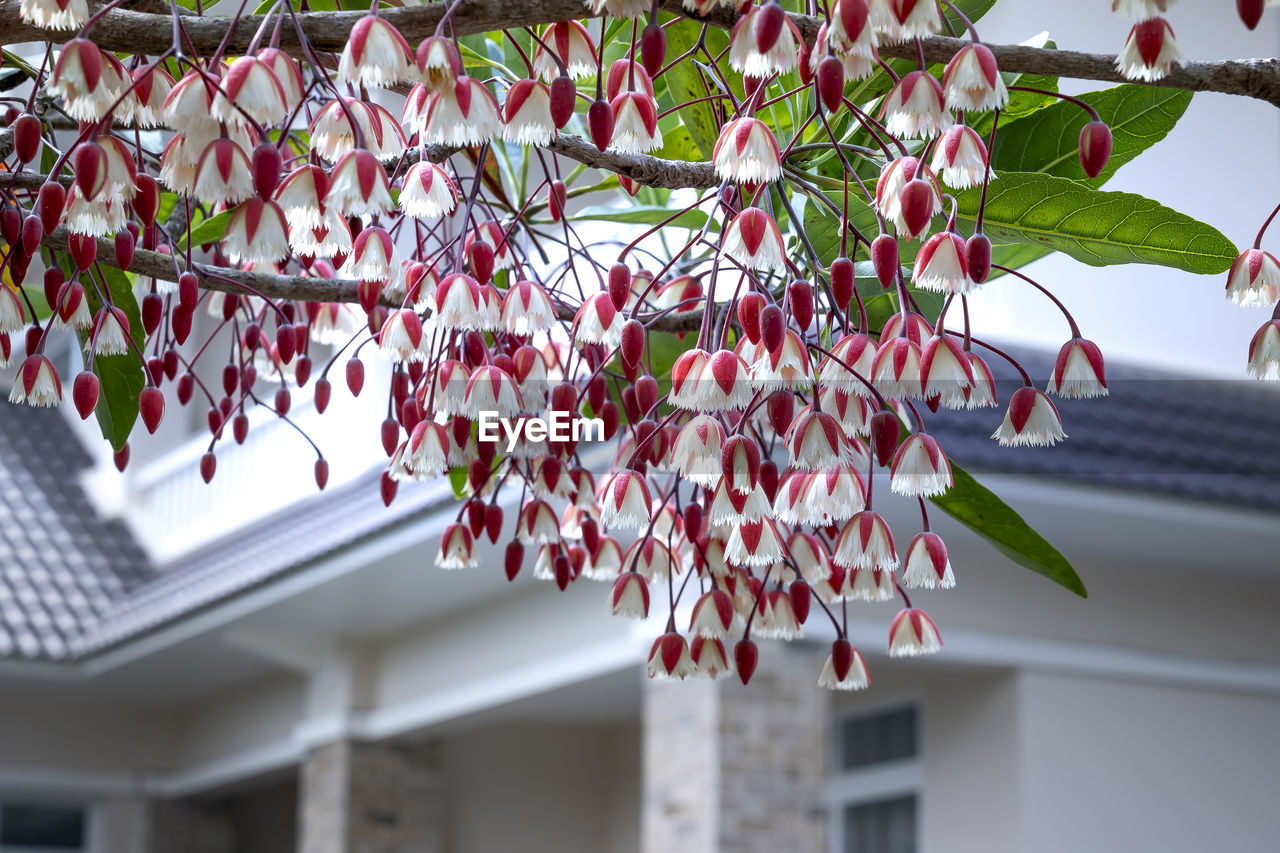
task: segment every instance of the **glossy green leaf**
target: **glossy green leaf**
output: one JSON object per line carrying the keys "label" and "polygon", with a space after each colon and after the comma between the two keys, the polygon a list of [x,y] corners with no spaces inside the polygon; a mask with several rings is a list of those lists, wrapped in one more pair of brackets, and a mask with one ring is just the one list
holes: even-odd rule
{"label": "glossy green leaf", "polygon": [[1102,173],[1094,179],[1087,178],[1079,162],[1078,147],[1080,130],[1091,119],[1077,104],[1060,102],[1013,122],[1001,125],[992,154],[993,167],[998,171],[1041,172],[1101,186],[1122,166],[1165,137],[1184,113],[1192,98],[1192,92],[1142,85],[1126,84],[1083,95],[1081,99],[1097,110],[1101,119],[1111,127],[1113,138],[1113,153]]}
{"label": "glossy green leaf", "polygon": [[975,532],[1016,563],[1056,583],[1081,597],[1087,597],[1086,588],[1071,564],[1058,550],[1038,533],[1012,508],[963,469],[952,462],[954,486],[943,495],[930,499],[936,506]]}
{"label": "glossy green leaf", "polygon": [[198,246],[219,241],[225,237],[231,216],[231,211],[223,211],[202,221],[191,230],[189,238],[184,244],[184,248],[188,245]]}
{"label": "glossy green leaf", "polygon": [[[126,354],[94,357],[92,368],[100,382],[100,395],[95,414],[104,437],[117,452],[123,448],[139,415],[138,399],[145,382],[144,368],[136,352],[132,351]],[[98,266],[92,274],[100,286],[106,285],[113,304],[123,311],[128,321],[130,336],[141,350],[146,343],[138,304],[133,292],[131,279],[129,275],[113,268]],[[102,304],[94,287],[86,286],[89,308],[96,313]],[[81,345],[86,345],[89,339],[87,332],[80,332]]]}
{"label": "glossy green leaf", "polygon": [[[1162,265],[1201,274],[1217,274],[1227,269],[1236,255],[1234,244],[1213,227],[1137,194],[1100,191],[1069,179],[1045,174],[1004,172],[990,183],[984,225],[994,240],[1029,243],[1061,251],[1085,263],[1096,266],[1130,263]],[[976,188],[956,194],[961,217],[971,220],[976,216],[981,193]]]}
{"label": "glossy green leaf", "polygon": [[[631,224],[656,225],[672,217],[675,212],[669,208],[664,206],[638,204],[630,207],[617,207],[606,205],[597,205],[584,208],[574,213],[574,220],[596,220]],[[701,228],[707,222],[707,214],[699,209],[692,209],[679,215],[668,225],[693,229]]]}
{"label": "glossy green leaf", "polygon": [[[716,112],[707,100],[699,100],[719,91],[713,87],[710,91],[695,60],[706,58],[695,56],[670,66],[659,80],[664,81],[672,104],[688,104],[679,110],[680,117],[699,153],[698,159],[709,160],[721,127]],[[703,24],[686,18],[665,27],[668,59],[673,59],[684,54],[694,46],[702,32]],[[727,43],[727,35],[720,29],[712,27],[707,29],[706,42],[712,54],[716,55]],[[722,70],[731,81],[738,78],[723,62]],[[663,12],[659,19],[665,22],[677,17]]]}

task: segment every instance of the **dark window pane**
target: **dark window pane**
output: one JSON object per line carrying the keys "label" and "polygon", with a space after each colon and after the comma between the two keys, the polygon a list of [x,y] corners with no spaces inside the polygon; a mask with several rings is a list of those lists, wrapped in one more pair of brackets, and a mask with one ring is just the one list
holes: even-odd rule
{"label": "dark window pane", "polygon": [[0,845],[18,847],[80,850],[84,846],[85,814],[83,809],[13,805],[5,805],[0,812]]}
{"label": "dark window pane", "polygon": [[847,807],[845,811],[844,830],[844,853],[917,853],[916,822],[916,796],[905,796],[897,798]]}
{"label": "dark window pane", "polygon": [[844,721],[842,735],[842,768],[851,769],[915,757],[918,753],[917,736],[917,712],[914,706],[871,716],[852,719]]}

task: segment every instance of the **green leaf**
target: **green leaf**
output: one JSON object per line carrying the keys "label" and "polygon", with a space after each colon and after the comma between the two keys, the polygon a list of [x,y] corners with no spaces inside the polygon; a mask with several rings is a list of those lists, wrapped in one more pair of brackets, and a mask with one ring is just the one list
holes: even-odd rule
{"label": "green leaf", "polygon": [[1060,102],[1000,127],[992,155],[993,168],[999,171],[1040,172],[1101,186],[1122,166],[1165,137],[1184,113],[1192,98],[1192,92],[1141,85],[1126,84],[1082,95],[1081,99],[1097,110],[1101,119],[1111,127],[1113,138],[1111,158],[1101,174],[1093,179],[1087,178],[1078,160],[1079,133],[1090,118],[1077,104]]}
{"label": "green leaf", "polygon": [[225,237],[231,216],[231,211],[224,211],[204,220],[198,225],[191,229],[190,235],[183,244],[184,249],[187,245],[198,246],[219,241]]}
{"label": "green leaf", "polygon": [[468,495],[467,489],[468,485],[468,469],[464,466],[449,468],[449,478],[456,501],[465,499]]}
{"label": "green leaf", "polygon": [[[636,205],[628,207],[617,207],[606,205],[597,205],[584,208],[574,214],[575,220],[594,220],[633,224],[656,225],[672,217],[673,211],[667,207],[654,205]],[[669,227],[681,227],[691,229],[701,228],[707,222],[707,214],[700,209],[692,209],[681,214],[669,223]]]}
{"label": "green leaf", "polygon": [[951,463],[954,485],[944,495],[930,499],[936,506],[977,533],[1014,562],[1037,573],[1083,598],[1087,596],[1086,587],[1068,560],[1024,520],[1019,514],[962,468]]}
{"label": "green leaf", "polygon": [[[710,160],[720,129],[720,123],[710,102],[702,99],[719,91],[716,87],[709,90],[695,61],[706,58],[696,55],[669,67],[659,80],[665,81],[672,104],[688,104],[679,110],[680,117],[700,155],[697,159]],[[682,18],[664,29],[667,41],[667,56],[673,58],[683,55],[694,46],[702,32],[703,24],[686,18]],[[708,27],[706,35],[706,44],[711,54],[716,56],[727,44],[727,34],[715,27]],[[730,70],[726,61],[720,68],[732,83],[741,77]],[[662,12],[660,19],[664,24],[677,16]]]}
{"label": "green leaf", "polygon": [[[1237,254],[1233,243],[1213,227],[1136,194],[1099,191],[1069,179],[1046,174],[1001,172],[989,187],[984,226],[993,239],[1039,245],[1065,252],[1080,261],[1095,266],[1129,263],[1157,264],[1202,274],[1217,274],[1227,269]],[[976,188],[956,194],[961,217],[975,219],[981,192]]]}
{"label": "green leaf", "polygon": [[[144,368],[136,352],[132,351],[126,354],[94,357],[92,368],[100,382],[100,395],[95,414],[104,437],[117,452],[123,448],[139,415],[138,406],[139,395],[145,384]],[[94,276],[100,286],[105,285],[115,306],[123,311],[128,321],[130,335],[140,351],[146,343],[138,304],[132,290],[132,282],[127,274],[112,268],[98,266]],[[102,304],[94,287],[88,285],[86,292],[90,308],[95,313]],[[87,332],[80,332],[81,344],[87,344],[89,339]]]}

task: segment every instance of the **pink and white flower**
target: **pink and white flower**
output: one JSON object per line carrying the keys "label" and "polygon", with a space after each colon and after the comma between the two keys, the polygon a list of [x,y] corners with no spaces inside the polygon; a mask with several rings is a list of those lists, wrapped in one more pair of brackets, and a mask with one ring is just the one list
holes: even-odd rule
{"label": "pink and white flower", "polygon": [[863,510],[853,515],[840,532],[832,558],[836,564],[847,568],[874,569],[891,572],[898,566],[898,560],[891,531],[882,516],[870,510]]}
{"label": "pink and white flower", "polygon": [[599,343],[611,348],[616,347],[621,340],[622,320],[607,293],[600,293],[590,296],[581,306],[575,316],[573,323],[574,339],[580,343]]}
{"label": "pink and white flower", "polygon": [[643,475],[631,469],[624,469],[614,473],[603,485],[600,495],[600,521],[607,529],[643,529],[648,527],[652,519],[652,499],[648,484]]}
{"label": "pink and white flower", "polygon": [[802,40],[798,29],[789,17],[785,19],[776,39],[763,53],[759,48],[757,34],[759,23],[765,15],[763,5],[753,5],[747,13],[737,20],[731,32],[729,51],[729,62],[732,69],[748,77],[762,79],[774,74],[785,74],[797,68],[799,54],[798,45]]}
{"label": "pink and white flower", "polygon": [[915,656],[934,653],[940,650],[942,644],[937,628],[925,612],[917,608],[907,608],[900,611],[894,619],[890,629],[889,646],[889,656],[894,657]]}
{"label": "pink and white flower", "polygon": [[774,218],[760,208],[749,207],[736,215],[729,225],[724,235],[721,251],[745,268],[786,273],[785,246],[779,229]]}
{"label": "pink and white flower", "polygon": [[763,121],[753,117],[741,117],[727,122],[722,129],[715,146],[712,159],[718,176],[727,181],[746,184],[758,184],[776,180],[781,174],[781,154],[774,134]]}
{"label": "pink and white flower", "polygon": [[27,23],[44,29],[67,30],[79,28],[88,20],[89,14],[87,0],[22,0],[19,10],[19,17]]}
{"label": "pink and white flower", "polygon": [[648,616],[650,601],[649,591],[644,578],[637,572],[632,571],[618,574],[610,592],[608,602],[608,612],[613,615],[629,618],[643,619]]}
{"label": "pink and white flower", "polygon": [[556,137],[557,131],[550,112],[550,92],[547,84],[531,79],[523,79],[514,83],[508,91],[503,109],[503,119],[502,138],[509,142],[525,145],[547,145]]}
{"label": "pink and white flower", "polygon": [[1058,355],[1046,391],[1064,398],[1090,398],[1108,395],[1103,357],[1097,345],[1088,340],[1077,337],[1064,344]]}
{"label": "pink and white flower", "polygon": [[[575,80],[592,75],[596,70],[596,47],[585,26],[579,21],[569,20],[548,25],[541,34],[541,40],[533,60],[534,72],[545,81],[550,81],[561,74],[557,57],[565,67],[569,76]],[[543,48],[543,44],[548,45],[554,53],[554,57]]]}
{"label": "pink and white flower", "polygon": [[965,239],[956,232],[947,230],[937,233],[926,240],[917,255],[912,274],[912,281],[921,288],[938,292],[963,295],[973,290],[975,285],[969,275]]}
{"label": "pink and white flower", "polygon": [[917,70],[904,75],[887,95],[881,110],[886,129],[893,135],[905,138],[928,138],[940,134],[955,122],[946,107],[942,86],[936,78],[926,72]]}
{"label": "pink and white flower", "polygon": [[414,67],[414,54],[408,43],[396,28],[384,19],[374,15],[366,15],[356,22],[343,49],[338,65],[338,81],[346,84],[388,88],[400,82],[409,82],[412,78],[411,71]]}
{"label": "pink and white flower", "polygon": [[1249,374],[1259,379],[1273,379],[1280,375],[1280,320],[1274,319],[1262,325],[1250,340],[1247,368]]}
{"label": "pink and white flower", "polygon": [[393,359],[403,361],[425,361],[423,324],[417,313],[410,309],[400,309],[390,313],[383,324],[378,337],[379,349]]}
{"label": "pink and white flower", "polygon": [[386,282],[392,277],[393,270],[399,266],[391,236],[384,228],[371,226],[362,230],[354,240],[352,249],[338,273],[340,277],[354,280]]}
{"label": "pink and white flower", "polygon": [[1045,393],[1030,387],[1022,387],[1012,395],[1003,422],[991,436],[1004,446],[1047,446],[1056,444],[1067,437],[1063,430],[1059,413]]}
{"label": "pink and white flower", "polygon": [[1125,78],[1148,82],[1152,82],[1167,76],[1174,66],[1185,64],[1185,55],[1178,45],[1172,28],[1163,17],[1153,17],[1135,24],[1130,32],[1124,48],[1116,58],[1116,67]]}
{"label": "pink and white flower", "polygon": [[75,38],[65,43],[46,83],[47,92],[62,98],[64,111],[73,118],[83,121],[96,121],[102,119],[124,93],[131,79],[119,61],[111,54],[103,51],[86,38]]}
{"label": "pink and white flower", "polygon": [[1247,307],[1275,304],[1280,297],[1280,262],[1271,253],[1255,248],[1251,248],[1240,254],[1229,269],[1226,290],[1227,297],[1236,304]]}
{"label": "pink and white flower", "polygon": [[909,496],[931,497],[943,494],[955,484],[949,462],[936,440],[928,434],[915,432],[901,442],[892,460],[890,468],[890,481],[892,492]]}
{"label": "pink and white flower", "polygon": [[450,213],[456,208],[458,193],[455,184],[442,167],[434,163],[420,162],[411,166],[405,177],[399,200],[400,207],[407,215],[419,219],[435,219]]}
{"label": "pink and white flower", "polygon": [[818,685],[833,690],[850,691],[864,689],[871,685],[864,659],[859,651],[851,646],[846,639],[840,638],[833,642],[832,650],[825,662],[819,676]]}
{"label": "pink and white flower", "polygon": [[922,397],[921,364],[922,353],[920,345],[905,335],[886,339],[879,347],[873,365],[871,379],[876,389],[884,396],[905,399]]}
{"label": "pink and white flower", "polygon": [[245,116],[260,124],[275,124],[289,115],[286,94],[272,67],[255,56],[242,56],[233,61],[224,74],[219,91],[214,95],[210,112],[215,119],[223,122],[246,124]]}
{"label": "pink and white flower", "polygon": [[1008,102],[1008,90],[999,72],[994,55],[989,48],[980,43],[971,43],[956,53],[944,70],[942,82],[947,104],[951,109],[978,112],[1003,108]]}
{"label": "pink and white flower", "polygon": [[610,146],[614,150],[624,153],[646,153],[661,147],[664,139],[657,123],[657,110],[655,101],[647,93],[631,91],[619,93],[610,103],[614,116],[614,126]]}
{"label": "pink and white flower", "polygon": [[332,208],[344,216],[375,216],[389,213],[394,209],[385,170],[374,155],[365,149],[357,149],[342,155],[334,166],[324,201],[325,206]]}
{"label": "pink and white flower", "polygon": [[452,87],[431,95],[419,119],[418,129],[422,142],[462,147],[476,146],[491,140],[502,127],[502,117],[495,97],[481,82],[470,76],[460,76]]}
{"label": "pink and white flower", "polygon": [[885,43],[894,43],[937,34],[941,29],[941,19],[937,0],[869,0],[870,14],[872,24]]}
{"label": "pink and white flower", "polygon": [[129,353],[129,323],[122,309],[103,305],[95,314],[90,335],[94,353],[101,356],[124,355]]}
{"label": "pink and white flower", "polygon": [[256,197],[252,197],[240,204],[232,211],[224,241],[224,247],[233,262],[278,262],[287,258],[290,253],[287,222],[283,211],[276,202]]}
{"label": "pink and white flower", "polygon": [[471,533],[464,524],[455,522],[448,525],[442,534],[440,548],[435,561],[436,566],[443,569],[459,570],[476,567],[477,563],[474,554],[474,543]]}
{"label": "pink and white flower", "polygon": [[927,531],[915,535],[909,544],[904,562],[903,581],[904,585],[910,588],[939,589],[948,589],[955,586],[955,579],[945,543],[937,534]]}
{"label": "pink and white flower", "polygon": [[35,407],[51,407],[59,405],[62,400],[62,390],[59,376],[51,361],[41,354],[32,354],[27,357],[19,368],[8,398],[10,403],[17,404],[25,403]]}
{"label": "pink and white flower", "polygon": [[973,129],[965,125],[954,125],[944,133],[934,150],[931,167],[946,185],[956,189],[964,189],[981,185],[985,177],[989,180],[995,179],[995,173],[990,169],[988,153],[985,144]]}
{"label": "pink and white flower", "polygon": [[555,322],[557,317],[556,311],[551,299],[540,285],[528,280],[519,280],[511,287],[504,298],[501,313],[503,327],[513,335],[526,336],[536,332],[549,330]]}
{"label": "pink and white flower", "polygon": [[192,192],[199,200],[211,205],[234,205],[254,194],[252,166],[244,150],[229,138],[223,137],[210,143],[201,156],[195,170]]}
{"label": "pink and white flower", "polygon": [[975,379],[970,359],[964,351],[960,340],[944,332],[931,337],[922,348],[920,369],[923,395],[926,399],[937,397],[942,406],[957,409],[966,407]]}
{"label": "pink and white flower", "polygon": [[682,680],[696,673],[696,666],[693,661],[685,638],[677,633],[665,633],[656,639],[651,648],[647,665],[647,673],[650,678],[658,680]]}

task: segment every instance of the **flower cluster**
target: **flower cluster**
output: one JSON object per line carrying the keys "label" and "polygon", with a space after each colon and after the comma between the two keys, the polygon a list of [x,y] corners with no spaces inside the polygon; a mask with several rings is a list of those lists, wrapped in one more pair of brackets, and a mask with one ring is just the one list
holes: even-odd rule
{"label": "flower cluster", "polygon": [[[71,385],[81,418],[102,404],[104,365],[130,365],[143,375],[135,406],[146,431],[158,430],[168,401],[206,407],[209,445],[198,470],[207,481],[216,475],[216,449],[245,441],[255,404],[286,418],[301,388],[323,414],[338,380],[353,394],[385,393],[383,499],[390,505],[404,484],[449,476],[463,499],[441,537],[435,565],[457,571],[500,561],[509,580],[531,562],[533,577],[558,584],[602,581],[609,613],[645,619],[656,601],[667,608],[647,663],[653,678],[752,676],[761,639],[796,640],[815,619],[835,638],[817,682],[840,691],[869,686],[868,669],[848,630],[861,602],[901,601],[883,647],[890,657],[935,653],[942,644],[937,626],[909,596],[955,587],[957,575],[925,504],[955,488],[952,462],[927,422],[936,411],[992,409],[993,440],[1005,446],[1052,446],[1067,437],[1054,398],[1090,398],[1109,392],[1102,355],[1052,294],[1071,331],[1040,388],[1012,357],[972,333],[968,299],[999,273],[1003,286],[1044,288],[1005,261],[983,229],[999,112],[1020,89],[964,16],[933,0],[835,0],[807,31],[774,0],[746,4],[718,56],[702,37],[681,55],[667,55],[667,23],[637,0],[590,1],[593,18],[503,30],[485,55],[453,35],[451,3],[434,32],[414,45],[377,9],[355,21],[341,50],[327,56],[308,39],[287,4],[272,9],[251,41],[198,50],[175,15],[175,44],[158,55],[117,56],[88,37],[110,3],[91,12],[85,0],[21,0],[22,20],[43,28],[76,31],[33,72],[25,105],[9,110],[15,144],[0,228],[8,286],[0,285],[0,364],[18,361],[11,402],[59,405],[64,385],[44,346],[51,331],[72,329],[84,344],[85,367]],[[1115,12],[1138,20],[1117,65],[1128,78],[1156,80],[1181,60],[1160,0],[1115,0]],[[1243,305],[1278,302],[1280,266],[1260,241],[1231,268],[1227,295]],[[945,64],[882,62],[880,50],[960,29],[970,36]],[[625,217],[603,229],[574,218],[583,200],[616,188],[641,199],[644,227]],[[1105,171],[1112,133],[1088,103],[1063,95],[1090,113],[1078,145],[1079,166],[1090,179]],[[1249,368],[1259,376],[1280,373],[1280,313],[1252,341]],[[894,534],[884,504],[903,497],[919,507],[919,526]],[[1008,360],[1024,381],[1002,401],[991,363]],[[389,364],[387,387],[366,391],[365,360],[375,354]],[[698,69],[705,96],[670,78],[676,66]],[[568,159],[615,174],[594,187]],[[690,13],[709,15],[722,0],[685,0]],[[128,462],[127,430],[113,438],[122,471]],[[329,465],[316,447],[315,482],[324,489]],[[670,162],[694,145],[708,162]],[[599,433],[554,429],[591,419]]]}

